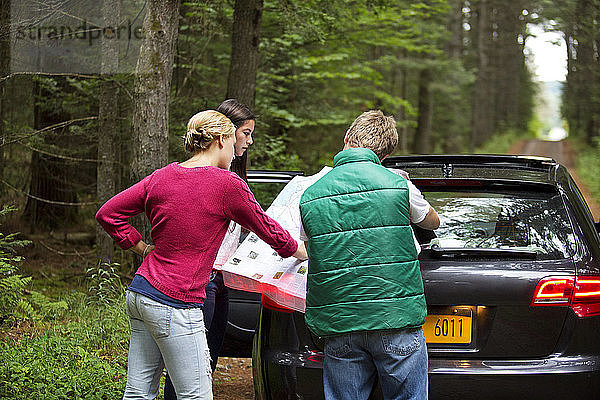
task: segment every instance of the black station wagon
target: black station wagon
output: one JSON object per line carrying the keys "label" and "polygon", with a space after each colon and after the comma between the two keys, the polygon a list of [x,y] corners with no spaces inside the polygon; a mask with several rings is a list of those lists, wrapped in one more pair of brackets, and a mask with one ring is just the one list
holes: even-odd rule
{"label": "black station wagon", "polygon": [[[428,316],[424,328],[429,354],[429,386],[431,399],[547,399],[552,398],[587,399],[600,398],[600,241],[598,229],[582,196],[566,169],[550,159],[535,156],[445,156],[391,157],[383,161],[386,167],[405,170],[440,216],[442,226],[434,232],[414,229],[421,246],[420,262],[428,308]],[[256,399],[322,399],[323,340],[308,331],[302,314],[263,305],[253,348],[253,368]],[[371,399],[382,399],[381,390],[375,385]]]}

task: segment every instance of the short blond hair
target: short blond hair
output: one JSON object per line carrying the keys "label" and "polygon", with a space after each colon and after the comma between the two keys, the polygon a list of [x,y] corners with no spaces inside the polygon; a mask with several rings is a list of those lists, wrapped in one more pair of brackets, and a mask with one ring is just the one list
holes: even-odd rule
{"label": "short blond hair", "polygon": [[395,119],[391,116],[386,116],[379,110],[370,110],[357,117],[348,130],[346,134],[348,147],[358,147],[370,149],[378,156],[380,160],[394,152],[398,143],[398,136]]}
{"label": "short blond hair", "polygon": [[187,152],[194,153],[201,152],[209,148],[212,142],[222,136],[226,138],[235,133],[235,127],[231,120],[221,113],[214,110],[207,110],[198,113],[191,117],[187,125],[187,131],[184,137],[184,147]]}

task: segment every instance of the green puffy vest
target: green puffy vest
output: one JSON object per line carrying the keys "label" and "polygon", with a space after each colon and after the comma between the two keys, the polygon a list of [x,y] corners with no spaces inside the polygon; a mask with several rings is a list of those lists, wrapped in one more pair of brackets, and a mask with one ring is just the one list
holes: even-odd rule
{"label": "green puffy vest", "polygon": [[351,148],[338,153],[334,159],[334,168],[305,191],[301,198],[300,207],[303,226],[309,240],[309,264],[307,282],[307,300],[305,316],[306,323],[316,335],[325,336],[357,331],[396,329],[419,327],[424,323],[427,311],[421,275],[409,217],[409,193],[406,180],[383,167],[373,151],[363,148]]}

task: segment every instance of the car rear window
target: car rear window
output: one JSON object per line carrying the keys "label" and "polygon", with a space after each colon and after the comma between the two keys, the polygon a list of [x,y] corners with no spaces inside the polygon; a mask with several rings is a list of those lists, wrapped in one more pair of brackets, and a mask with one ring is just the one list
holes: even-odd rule
{"label": "car rear window", "polygon": [[436,236],[429,243],[423,244],[423,248],[477,248],[522,250],[536,253],[538,259],[561,259],[570,257],[574,253],[575,243],[573,233],[561,196],[557,193],[538,193],[516,192],[505,193],[473,192],[441,192],[429,191],[423,193],[440,217],[441,225],[435,232]]}

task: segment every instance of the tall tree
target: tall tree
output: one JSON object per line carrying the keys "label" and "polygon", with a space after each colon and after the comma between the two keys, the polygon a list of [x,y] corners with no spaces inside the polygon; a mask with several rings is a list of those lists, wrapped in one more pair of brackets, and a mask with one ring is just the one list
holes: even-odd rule
{"label": "tall tree", "polygon": [[491,59],[490,66],[493,72],[496,97],[494,116],[496,130],[504,128],[516,128],[520,126],[520,97],[527,95],[522,90],[526,87],[522,84],[523,76],[522,71],[525,65],[524,49],[526,34],[526,18],[523,13],[527,3],[522,0],[496,0],[494,7],[493,18],[491,22],[494,27],[493,34],[494,39],[493,48],[494,57]]}
{"label": "tall tree", "polygon": [[420,71],[419,76],[418,101],[418,123],[415,133],[414,148],[414,152],[420,154],[428,154],[431,150],[431,130],[433,110],[433,98],[431,89],[432,73],[431,68],[425,67]]}
{"label": "tall tree", "polygon": [[449,57],[454,58],[460,58],[462,55],[464,31],[463,24],[463,14],[464,0],[449,0],[449,4],[450,8],[448,14],[448,19],[447,26],[450,33],[450,37],[447,42],[446,47],[446,51]]}
{"label": "tall tree", "polygon": [[[11,0],[0,0],[0,78],[4,78],[8,76],[10,67],[10,24]],[[7,111],[6,111],[8,100],[6,96],[6,79],[0,82],[0,179],[4,178],[5,161],[4,150],[6,131],[6,125]],[[0,196],[4,191],[4,185],[0,183]]]}
{"label": "tall tree", "polygon": [[[231,52],[226,98],[235,98],[239,101],[254,109],[256,92],[256,83],[259,60],[260,31],[262,16],[263,0],[236,0],[234,5]],[[240,170],[240,164],[243,171],[248,162],[248,154],[246,151],[242,156],[234,160],[234,170]]]}
{"label": "tall tree", "polygon": [[474,9],[475,21],[472,31],[474,39],[475,51],[477,58],[477,76],[474,87],[472,97],[472,122],[471,131],[470,150],[473,151],[475,147],[481,145],[491,134],[493,130],[493,121],[491,113],[492,105],[492,98],[493,94],[491,88],[489,65],[489,51],[491,39],[491,31],[489,23],[489,11],[488,4],[489,0],[479,0]]}
{"label": "tall tree", "polygon": [[[73,164],[60,157],[39,151],[33,151],[31,159],[29,196],[24,210],[23,217],[29,224],[30,231],[34,231],[39,228],[54,228],[63,227],[75,222],[77,215],[77,196],[73,187],[73,178],[76,172]],[[67,81],[63,78],[50,79],[39,77],[34,77],[34,126],[35,130],[49,129],[38,144],[47,149],[61,148],[61,145],[76,146],[72,139],[69,127],[60,124],[71,119],[72,115],[64,104],[64,100],[61,95],[69,90]]]}
{"label": "tall tree", "polygon": [[[166,165],[168,158],[168,137],[169,99],[179,20],[180,0],[148,0],[146,4],[147,9],[143,24],[143,38],[134,78],[134,99],[131,180],[136,183],[156,169]],[[134,222],[140,229],[143,236],[149,240],[149,225],[146,219],[140,218]]]}
{"label": "tall tree", "polygon": [[[116,36],[110,33],[102,35],[102,57],[99,108],[98,141],[97,194],[98,201],[100,205],[106,202],[115,193],[116,185],[116,176],[115,137],[118,125],[118,86],[114,76],[118,72],[119,54],[119,43]],[[97,256],[99,263],[109,262],[113,256],[114,248],[113,241],[97,223],[96,232]],[[102,8],[104,27],[118,27],[120,22],[120,0],[104,0]]]}
{"label": "tall tree", "polygon": [[236,0],[234,5],[232,39],[232,46],[230,64],[227,87],[227,98],[234,98],[254,109],[256,89],[256,80],[259,61],[259,52],[260,32],[263,4],[263,0]]}

